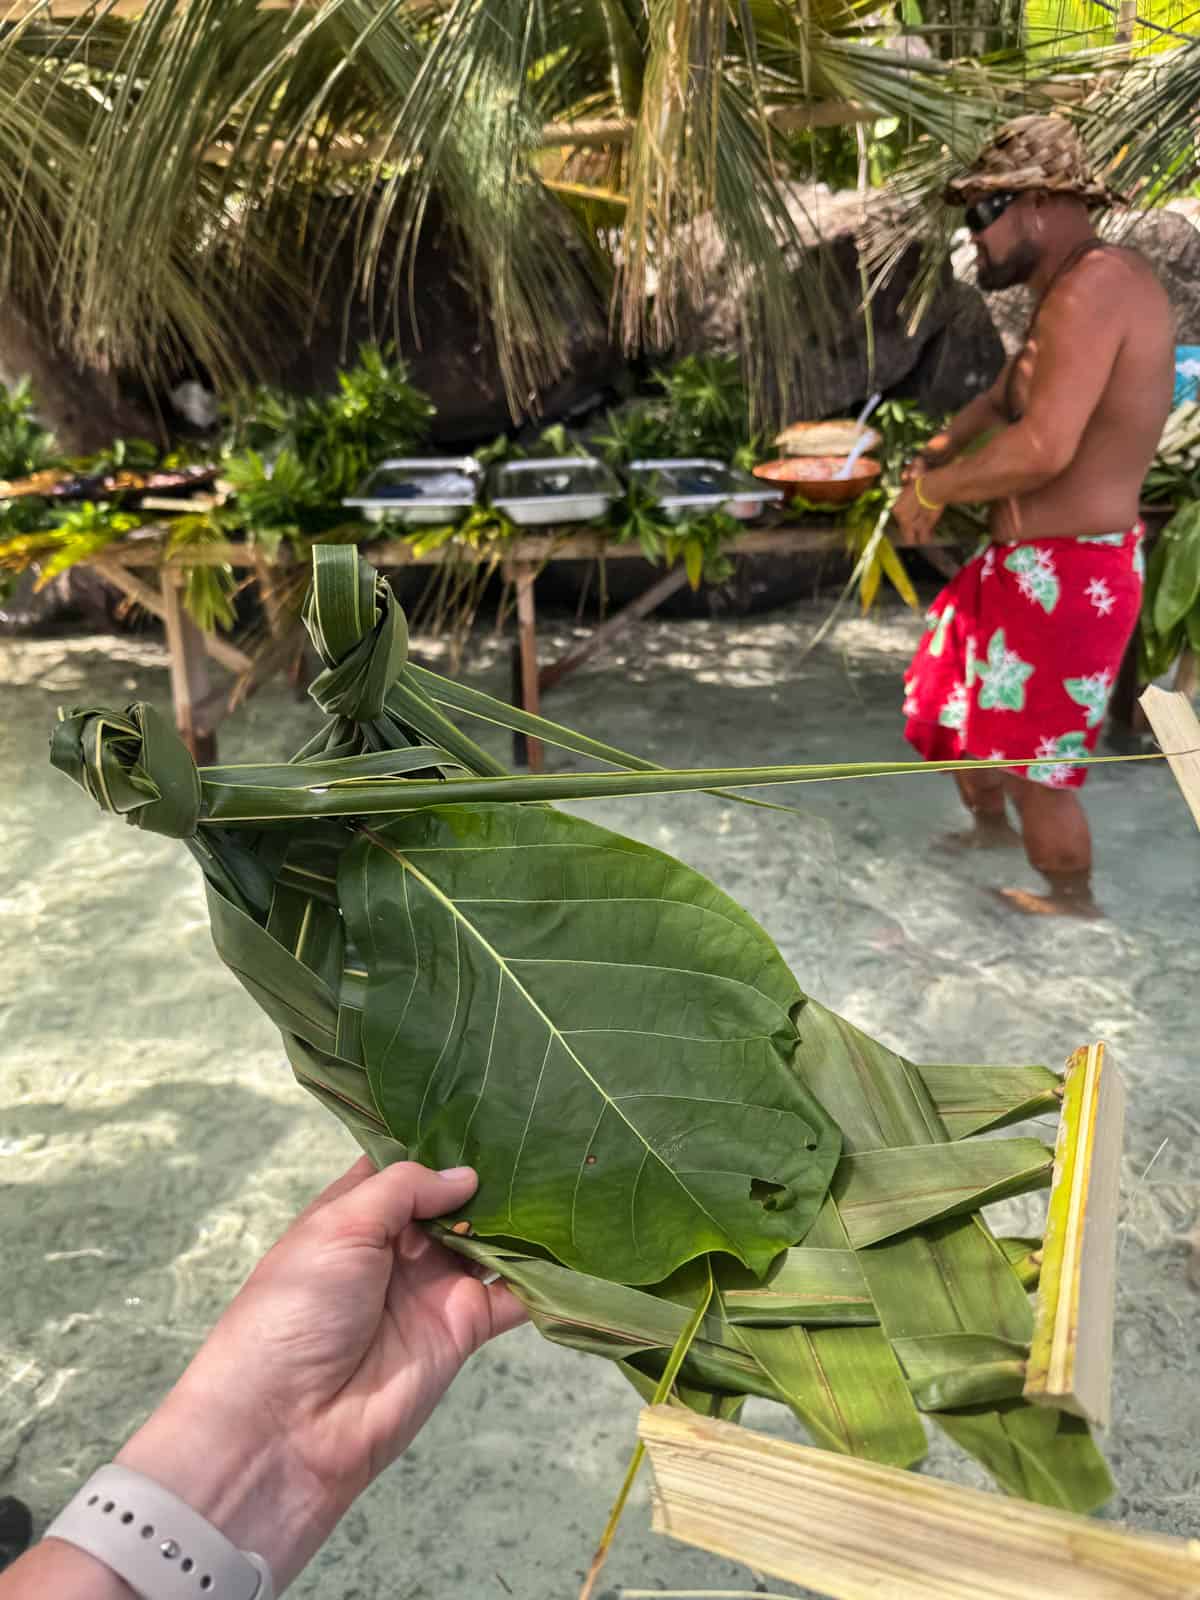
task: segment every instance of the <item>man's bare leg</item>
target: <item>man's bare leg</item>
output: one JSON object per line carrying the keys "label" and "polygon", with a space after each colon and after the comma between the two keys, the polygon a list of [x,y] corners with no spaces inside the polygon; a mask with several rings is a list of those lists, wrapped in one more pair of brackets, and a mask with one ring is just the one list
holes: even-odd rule
{"label": "man's bare leg", "polygon": [[938,842],[947,849],[1011,848],[1020,845],[1020,835],[1008,820],[1006,805],[1006,774],[999,769],[983,771],[954,773],[953,777],[964,805],[974,819],[974,827],[945,835]]}
{"label": "man's bare leg", "polygon": [[1056,789],[1021,778],[1009,777],[1006,784],[1021,819],[1022,837],[1028,860],[1050,883],[1049,893],[1042,895],[1014,888],[997,891],[1007,904],[1030,914],[1092,916],[1100,915],[1091,890],[1092,848],[1090,829],[1080,799],[1073,789]]}

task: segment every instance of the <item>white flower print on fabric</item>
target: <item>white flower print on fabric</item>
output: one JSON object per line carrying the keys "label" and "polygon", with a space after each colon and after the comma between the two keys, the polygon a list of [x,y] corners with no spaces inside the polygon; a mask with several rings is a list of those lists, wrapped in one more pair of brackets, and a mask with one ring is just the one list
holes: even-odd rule
{"label": "white flower print on fabric", "polygon": [[1081,731],[1072,731],[1056,737],[1044,737],[1040,742],[1036,753],[1040,760],[1027,767],[1027,777],[1034,781],[1050,787],[1061,787],[1069,785],[1078,768],[1062,758],[1086,756],[1085,733]]}
{"label": "white flower print on fabric", "polygon": [[958,683],[954,687],[939,711],[938,720],[940,726],[961,732],[965,725],[968,713],[968,703],[966,684]]}
{"label": "white flower print on fabric", "polygon": [[1139,580],[1144,582],[1146,573],[1146,563],[1143,537],[1139,534],[1134,545],[1132,556],[1132,570]]}
{"label": "white flower print on fabric", "polygon": [[1106,581],[1103,577],[1094,577],[1087,585],[1084,592],[1101,617],[1107,616],[1113,608],[1116,602],[1116,598],[1110,590]]}
{"label": "white flower print on fabric", "polygon": [[1091,536],[1079,536],[1078,542],[1096,545],[1107,545],[1115,547],[1122,547],[1128,535],[1124,532],[1116,532],[1108,534]]}
{"label": "white flower print on fabric", "polygon": [[919,709],[919,701],[917,696],[918,680],[914,678],[906,682],[905,689],[905,695],[902,707],[902,714],[908,718],[916,716]]}
{"label": "white flower print on fabric", "polygon": [[1075,703],[1085,708],[1087,727],[1092,730],[1102,722],[1112,689],[1112,674],[1106,670],[1092,674],[1063,680],[1063,686],[1066,692]]}
{"label": "white flower print on fabric", "polygon": [[1002,761],[1008,759],[1006,752],[999,749],[992,749],[989,753],[986,759],[990,761]]}
{"label": "white flower print on fabric", "polygon": [[996,552],[995,546],[989,544],[983,555],[980,576],[981,582],[985,579],[994,575]]}
{"label": "white flower print on fabric", "polygon": [[975,675],[983,684],[979,693],[979,707],[984,710],[1023,710],[1025,705],[1025,684],[1034,671],[1034,664],[1022,660],[1016,652],[1007,648],[1004,629],[995,629],[989,641],[986,666],[982,661],[975,662]]}
{"label": "white flower print on fabric", "polygon": [[1017,575],[1019,590],[1024,597],[1041,606],[1047,614],[1052,613],[1058,604],[1061,587],[1055,571],[1053,554],[1048,548],[1035,545],[1018,545],[1003,563],[1005,569]]}

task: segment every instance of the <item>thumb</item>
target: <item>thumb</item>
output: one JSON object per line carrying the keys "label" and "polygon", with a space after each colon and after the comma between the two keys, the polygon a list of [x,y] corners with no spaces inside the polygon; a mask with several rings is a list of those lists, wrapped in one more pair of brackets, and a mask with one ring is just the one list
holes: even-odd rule
{"label": "thumb", "polygon": [[470,1166],[434,1171],[417,1162],[404,1161],[389,1165],[329,1202],[314,1215],[314,1224],[339,1236],[357,1236],[382,1246],[391,1244],[414,1219],[437,1218],[465,1204],[478,1187],[478,1176]]}

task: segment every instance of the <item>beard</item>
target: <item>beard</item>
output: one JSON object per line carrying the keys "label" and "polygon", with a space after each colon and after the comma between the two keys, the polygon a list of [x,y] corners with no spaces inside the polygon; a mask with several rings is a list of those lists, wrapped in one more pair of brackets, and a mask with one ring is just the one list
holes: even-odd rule
{"label": "beard", "polygon": [[1040,252],[1031,240],[1020,240],[1003,260],[995,261],[988,253],[985,246],[978,246],[977,283],[980,289],[986,291],[996,291],[1027,283],[1035,272],[1040,258]]}

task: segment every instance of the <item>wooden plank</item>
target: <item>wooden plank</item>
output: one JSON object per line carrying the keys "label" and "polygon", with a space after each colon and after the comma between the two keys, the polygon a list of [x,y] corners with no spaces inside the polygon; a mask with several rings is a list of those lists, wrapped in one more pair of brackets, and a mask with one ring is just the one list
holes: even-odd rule
{"label": "wooden plank", "polygon": [[[515,580],[521,673],[521,708],[533,715],[540,715],[540,698],[538,674],[534,590],[538,569],[530,567],[513,568],[512,576]],[[544,767],[544,747],[542,741],[527,736],[525,743],[527,761],[530,773],[540,773]]]}
{"label": "wooden plank", "polygon": [[1121,1146],[1124,1117],[1124,1086],[1102,1043],[1075,1052],[1068,1066],[1058,1131],[1032,1342],[1023,1394],[1027,1400],[1073,1413],[1098,1426],[1108,1426],[1111,1406],[1111,1370]]}
{"label": "wooden plank", "polygon": [[216,718],[213,711],[203,634],[182,605],[183,581],[175,574],[165,574],[163,580],[163,617],[167,640],[173,701],[177,729],[198,764],[213,763],[216,758]]}
{"label": "wooden plank", "polygon": [[[543,564],[551,560],[644,560],[639,544],[615,543],[596,533],[556,533],[518,538],[504,554],[511,563]],[[826,521],[779,527],[752,527],[729,546],[730,555],[819,553],[843,548],[845,531],[840,522]],[[179,569],[200,563],[253,569],[258,558],[251,546],[235,543],[212,544],[164,561],[162,540],[148,537],[126,539],[117,547],[121,563],[127,567],[160,566]],[[374,542],[364,540],[359,547],[364,557],[379,567],[441,564],[447,561],[491,561],[493,552],[475,552],[448,547],[417,556],[408,542],[385,540]]]}
{"label": "wooden plank", "polygon": [[539,674],[539,689],[544,693],[639,620],[652,612],[666,599],[685,585],[688,579],[683,564],[679,563],[643,593],[594,630],[588,638]]}
{"label": "wooden plank", "polygon": [[211,493],[197,493],[185,498],[168,496],[142,495],[138,502],[138,510],[170,513],[180,515],[206,511],[214,509],[222,503],[223,496]]}
{"label": "wooden plank", "polygon": [[653,1468],[652,1512],[654,1530],[839,1600],[1130,1600],[1194,1600],[1200,1590],[1200,1541],[1130,1533],[1117,1526],[764,1435],[670,1405],[643,1410],[638,1426]]}
{"label": "wooden plank", "polygon": [[[106,581],[160,620],[165,620],[166,609],[161,592],[126,570],[117,560],[97,555],[88,564]],[[240,675],[248,671],[252,664],[249,656],[219,634],[202,634],[205,650],[210,657],[234,673]]]}
{"label": "wooden plank", "polygon": [[1196,822],[1200,828],[1200,722],[1189,699],[1179,692],[1164,691],[1152,685],[1141,696],[1140,704],[1153,730],[1160,747],[1167,756],[1172,771]]}
{"label": "wooden plank", "polygon": [[[873,122],[880,117],[880,110],[857,103],[829,100],[814,100],[808,102],[767,107],[767,122],[779,132]],[[607,148],[631,145],[639,124],[633,119],[580,119],[572,122],[546,124],[542,129],[541,148]]]}

